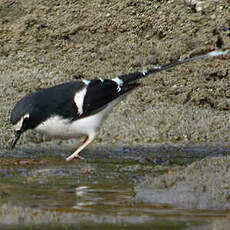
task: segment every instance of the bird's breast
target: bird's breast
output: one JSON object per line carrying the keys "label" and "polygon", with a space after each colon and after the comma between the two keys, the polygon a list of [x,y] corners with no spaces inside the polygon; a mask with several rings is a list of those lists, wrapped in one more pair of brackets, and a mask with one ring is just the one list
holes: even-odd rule
{"label": "bird's breast", "polygon": [[105,119],[114,106],[121,101],[122,97],[116,99],[107,105],[104,109],[99,112],[95,114],[78,119],[77,120],[65,119],[57,115],[49,118],[36,127],[35,130],[50,136],[65,139],[76,138],[83,135],[89,135],[93,133],[97,133],[98,130]]}
{"label": "bird's breast", "polygon": [[79,131],[75,130],[74,136],[73,135],[72,128],[71,128],[73,124],[70,119],[65,119],[59,116],[53,116],[44,121],[35,128],[35,130],[41,133],[43,133],[49,136],[53,137],[64,138],[62,139],[70,138],[72,137],[70,136],[76,137],[79,136],[78,132]]}

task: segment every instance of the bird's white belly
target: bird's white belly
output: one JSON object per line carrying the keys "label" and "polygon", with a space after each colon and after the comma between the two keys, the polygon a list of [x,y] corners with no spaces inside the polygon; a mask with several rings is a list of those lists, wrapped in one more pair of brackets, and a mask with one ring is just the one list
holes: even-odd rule
{"label": "bird's white belly", "polygon": [[74,121],[70,121],[69,119],[63,119],[62,117],[58,116],[53,116],[42,123],[38,126],[37,126],[35,130],[50,136],[65,139],[76,138],[81,136],[84,135],[96,134],[100,126],[114,106],[122,100],[122,98],[117,98],[117,99],[108,104],[108,106],[106,107],[101,111],[100,112],[90,116],[79,119]]}

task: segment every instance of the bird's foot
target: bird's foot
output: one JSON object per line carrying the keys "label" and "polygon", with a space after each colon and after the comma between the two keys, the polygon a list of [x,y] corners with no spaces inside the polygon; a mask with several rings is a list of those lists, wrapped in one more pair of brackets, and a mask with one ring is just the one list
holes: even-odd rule
{"label": "bird's foot", "polygon": [[66,159],[67,162],[69,162],[76,158],[83,160],[86,159],[78,154],[72,153],[74,154],[72,154],[68,157]]}

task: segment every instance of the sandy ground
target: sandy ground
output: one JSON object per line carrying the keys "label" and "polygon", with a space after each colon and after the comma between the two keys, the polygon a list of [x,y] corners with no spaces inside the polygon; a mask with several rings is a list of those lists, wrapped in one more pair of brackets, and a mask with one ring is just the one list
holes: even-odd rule
{"label": "sandy ground", "polygon": [[[208,50],[220,47],[225,48],[230,46],[230,29],[229,6],[228,1],[202,1],[202,5],[199,1],[163,1],[159,2],[149,1],[114,1],[110,3],[103,1],[68,1],[68,4],[62,1],[26,0],[12,2],[5,0],[0,3],[0,84],[1,108],[0,113],[1,137],[0,146],[5,148],[11,143],[12,131],[9,121],[9,113],[16,102],[27,93],[42,88],[80,78],[94,78],[98,77],[111,78],[123,73],[145,69],[151,66],[161,64]],[[223,60],[209,60],[188,64],[150,77],[142,81],[144,85],[131,94],[110,117],[102,129],[98,141],[127,143],[160,142],[229,142],[229,117],[230,102],[229,61],[228,57]],[[43,141],[42,137],[28,134],[20,143],[36,142]]]}

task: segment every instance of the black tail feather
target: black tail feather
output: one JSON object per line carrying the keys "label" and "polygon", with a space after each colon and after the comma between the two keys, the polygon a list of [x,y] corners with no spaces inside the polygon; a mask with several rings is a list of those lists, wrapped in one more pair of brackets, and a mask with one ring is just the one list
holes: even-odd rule
{"label": "black tail feather", "polygon": [[135,81],[143,77],[145,77],[151,74],[152,74],[165,70],[169,69],[178,65],[183,64],[189,62],[196,61],[202,59],[213,57],[216,57],[226,55],[229,51],[229,49],[228,49],[224,51],[223,50],[217,51],[213,51],[206,54],[195,56],[193,57],[180,60],[179,60],[165,64],[161,66],[156,66],[148,70],[140,72],[135,72],[119,76],[118,78],[122,80],[125,83]]}

